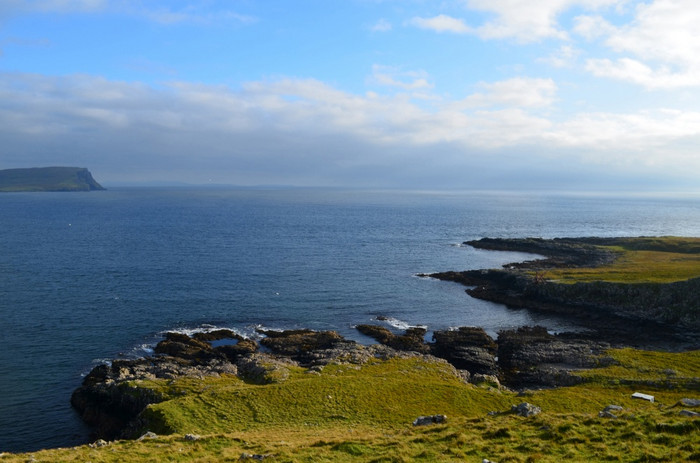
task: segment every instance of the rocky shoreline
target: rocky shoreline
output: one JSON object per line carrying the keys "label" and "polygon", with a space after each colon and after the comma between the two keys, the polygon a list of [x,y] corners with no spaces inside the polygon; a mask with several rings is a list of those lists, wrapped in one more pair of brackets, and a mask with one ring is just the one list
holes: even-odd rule
{"label": "rocky shoreline", "polygon": [[380,325],[358,325],[359,331],[378,340],[380,344],[364,345],[344,338],[334,331],[293,330],[285,331],[260,331],[264,337],[259,341],[243,338],[229,329],[190,335],[169,332],[156,347],[154,356],[130,360],[123,359],[95,367],[72,394],[71,403],[84,421],[95,429],[93,439],[137,438],[148,428],[148,420],[140,414],[148,405],[165,400],[150,389],[137,387],[133,381],[162,379],[171,380],[184,377],[199,378],[210,376],[234,375],[250,383],[263,384],[282,382],[287,378],[290,366],[301,366],[311,373],[322,370],[329,362],[360,365],[376,359],[383,360],[418,356],[443,359],[451,364],[465,381],[477,384],[485,383],[493,387],[514,389],[552,387],[576,384],[582,380],[571,373],[579,369],[608,364],[604,353],[611,345],[570,335],[552,335],[544,327],[525,327],[511,331],[502,331],[494,341],[482,328],[463,327],[456,330],[436,331],[430,343],[424,341],[425,328],[411,328],[399,335]]}
{"label": "rocky shoreline", "polygon": [[618,252],[600,246],[634,245],[646,250],[654,250],[654,242],[645,243],[646,238],[562,238],[547,240],[538,238],[508,239],[485,238],[477,241],[468,241],[463,243],[480,249],[525,252],[544,256],[543,258],[504,265],[501,269],[450,271],[418,275],[462,284],[468,287],[465,291],[472,297],[503,304],[514,309],[523,309],[560,316],[575,320],[592,331],[590,337],[636,347],[684,350],[700,348],[700,277],[671,283],[620,283],[596,281],[565,284],[539,278],[538,273],[554,268],[597,267],[612,263],[618,256]]}
{"label": "rocky shoreline", "polygon": [[[168,333],[155,347],[154,356],[130,360],[121,359],[94,368],[72,395],[71,403],[86,423],[94,427],[94,439],[136,438],[149,428],[148,418],[142,413],[148,405],[166,400],[151,389],[138,387],[134,381],[234,375],[254,385],[286,381],[291,366],[305,368],[309,374],[317,373],[330,363],[361,365],[371,361],[420,356],[449,363],[464,381],[496,388],[521,390],[575,385],[584,381],[575,371],[611,365],[615,361],[605,353],[609,348],[626,346],[672,350],[697,349],[700,344],[697,319],[700,278],[665,285],[632,285],[634,290],[607,283],[563,285],[540,280],[530,271],[556,267],[593,267],[611,263],[617,256],[615,251],[600,249],[600,245],[613,246],[626,239],[579,238],[552,240],[530,239],[484,239],[466,244],[485,249],[527,252],[547,256],[543,259],[505,265],[500,269],[437,273],[423,276],[458,282],[467,286],[469,295],[514,307],[546,312],[575,319],[591,329],[582,333],[549,333],[545,327],[523,327],[499,332],[495,340],[481,328],[469,327],[433,332],[432,342],[425,342],[426,328],[414,327],[402,332],[395,332],[380,324],[363,324],[356,327],[359,332],[376,340],[379,344],[365,345],[344,338],[334,331],[290,330],[286,331],[259,331],[260,341],[242,337],[229,329],[195,334]],[[673,307],[691,308],[675,319],[669,319],[667,312],[649,309],[664,303]]]}

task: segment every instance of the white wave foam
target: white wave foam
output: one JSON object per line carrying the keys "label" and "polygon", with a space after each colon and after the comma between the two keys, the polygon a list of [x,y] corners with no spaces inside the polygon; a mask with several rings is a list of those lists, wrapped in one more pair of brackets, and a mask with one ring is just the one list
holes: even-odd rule
{"label": "white wave foam", "polygon": [[392,317],[384,317],[378,321],[382,321],[393,327],[404,331],[410,328],[419,328],[428,329],[427,325],[413,325],[405,321],[400,320]]}

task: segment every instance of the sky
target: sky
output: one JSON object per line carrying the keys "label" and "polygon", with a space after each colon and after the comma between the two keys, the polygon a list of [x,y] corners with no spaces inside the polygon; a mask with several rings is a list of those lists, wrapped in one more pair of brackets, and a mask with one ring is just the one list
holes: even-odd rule
{"label": "sky", "polygon": [[161,184],[166,183],[436,189],[520,189],[700,191],[700,7],[698,0],[174,0],[0,0],[0,169],[57,165],[87,167],[101,184]]}

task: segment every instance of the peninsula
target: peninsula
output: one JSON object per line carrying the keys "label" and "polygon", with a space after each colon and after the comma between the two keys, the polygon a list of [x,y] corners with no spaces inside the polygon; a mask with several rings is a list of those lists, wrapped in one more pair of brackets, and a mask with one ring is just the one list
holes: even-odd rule
{"label": "peninsula", "polygon": [[36,168],[24,168],[0,170],[0,192],[60,192],[105,190],[93,177],[87,168],[71,167],[38,167]]}

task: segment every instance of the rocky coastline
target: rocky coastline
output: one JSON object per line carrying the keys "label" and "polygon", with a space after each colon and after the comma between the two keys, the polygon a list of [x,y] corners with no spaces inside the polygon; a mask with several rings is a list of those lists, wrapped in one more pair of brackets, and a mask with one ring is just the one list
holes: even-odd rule
{"label": "rocky coastline", "polygon": [[[544,327],[523,327],[499,332],[495,340],[480,327],[463,327],[433,332],[431,343],[426,341],[426,328],[412,327],[403,332],[393,331],[381,323],[386,317],[377,317],[377,323],[357,325],[359,332],[375,340],[377,344],[366,345],[344,338],[335,331],[292,330],[282,331],[259,330],[260,340],[245,338],[230,330],[219,330],[188,335],[172,332],[156,345],[153,356],[131,360],[121,359],[94,368],[72,394],[71,403],[82,419],[94,428],[93,439],[135,438],[153,427],[145,410],[149,405],[166,400],[152,389],[138,387],[137,381],[168,380],[232,375],[252,384],[283,383],[289,376],[290,368],[304,368],[310,374],[321,372],[327,364],[363,365],[373,361],[417,357],[448,363],[463,381],[498,389],[523,390],[577,385],[583,381],[576,371],[612,365],[614,360],[605,353],[611,348],[628,346],[672,350],[698,349],[700,336],[693,317],[697,317],[700,278],[659,286],[642,285],[632,291],[603,283],[582,285],[561,285],[539,280],[531,271],[545,268],[607,265],[616,259],[616,253],[598,246],[615,244],[615,239],[583,239],[542,240],[538,239],[508,240],[486,239],[466,244],[486,249],[522,251],[546,256],[542,259],[507,265],[500,269],[437,273],[423,276],[458,282],[467,286],[471,296],[506,304],[511,307],[542,311],[575,318],[591,329],[580,333],[551,333]],[[672,320],[663,312],[647,309],[664,302],[694,309]]]}
{"label": "rocky coastline", "polygon": [[600,246],[637,246],[645,250],[655,250],[652,240],[645,244],[645,238],[570,238],[548,239],[533,238],[515,239],[499,239],[485,238],[477,241],[468,241],[463,244],[480,249],[525,252],[544,256],[530,261],[507,264],[498,269],[437,272],[420,276],[455,282],[467,286],[466,293],[473,297],[502,304],[514,309],[526,309],[573,319],[590,329],[594,338],[639,347],[660,347],[683,350],[700,348],[700,277],[669,283],[621,283],[602,281],[567,283],[547,280],[539,277],[540,273],[550,269],[586,267],[594,268],[613,263],[620,253]]}
{"label": "rocky coastline", "polygon": [[412,357],[439,358],[450,363],[465,382],[515,389],[553,387],[576,384],[582,380],[571,373],[579,369],[607,365],[605,351],[611,344],[569,335],[553,335],[542,327],[524,327],[517,330],[499,332],[498,339],[492,339],[482,328],[464,327],[455,330],[435,331],[432,342],[424,342],[425,328],[409,328],[405,333],[395,333],[378,324],[357,326],[359,331],[378,340],[379,344],[365,345],[344,338],[334,331],[293,330],[283,331],[262,331],[260,341],[243,338],[229,329],[190,335],[169,332],[156,347],[154,356],[130,360],[122,359],[95,367],[72,394],[71,403],[84,421],[95,429],[92,439],[138,438],[149,426],[148,418],[141,414],[149,404],[161,402],[163,398],[149,389],[136,387],[135,381],[233,375],[253,384],[266,384],[282,382],[287,378],[290,366],[300,366],[312,373],[331,363],[362,365],[370,361]]}

